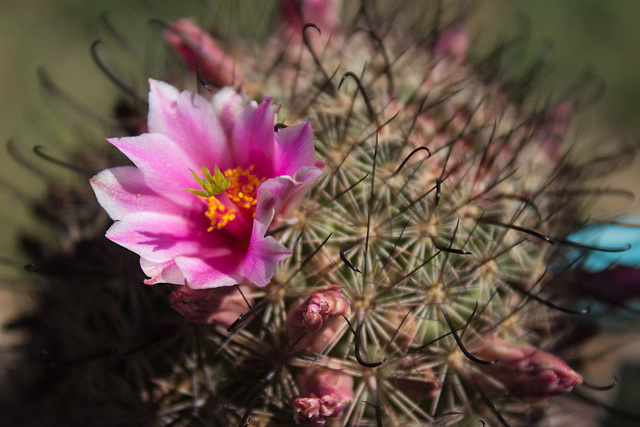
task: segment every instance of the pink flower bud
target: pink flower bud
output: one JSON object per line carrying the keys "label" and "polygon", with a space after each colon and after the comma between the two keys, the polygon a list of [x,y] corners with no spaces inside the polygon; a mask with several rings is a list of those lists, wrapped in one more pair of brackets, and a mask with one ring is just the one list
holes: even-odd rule
{"label": "pink flower bud", "polygon": [[[198,323],[214,324],[227,328],[240,316],[249,310],[247,302],[252,302],[248,295],[251,291],[252,286],[247,284],[238,285],[242,293],[235,287],[227,287],[201,290],[191,289],[186,286],[182,286],[168,296],[172,307],[186,318],[189,322]],[[244,299],[243,294],[247,301]]]}
{"label": "pink flower bud", "polygon": [[293,403],[295,412],[294,420],[300,425],[323,426],[327,420],[339,417],[342,411],[353,398],[353,381],[352,377],[334,370],[322,368],[309,368],[297,377],[297,382],[301,392],[301,397],[296,398]]}
{"label": "pink flower bud", "polygon": [[324,320],[329,316],[346,314],[349,310],[349,304],[347,300],[341,296],[338,285],[331,285],[327,291],[314,293],[295,311],[291,320],[294,325],[313,331],[319,330],[323,325]]}
{"label": "pink flower bud", "polygon": [[301,41],[303,27],[308,23],[313,23],[321,30],[321,35],[314,34],[312,43],[319,39],[324,43],[328,42],[330,34],[335,31],[339,23],[339,16],[342,0],[280,0],[280,7],[284,23],[286,34],[294,40]]}
{"label": "pink flower bud", "polygon": [[330,285],[326,291],[313,293],[307,300],[302,303],[293,305],[288,314],[287,330],[290,343],[310,351],[319,352],[323,350],[334,333],[340,327],[341,321],[340,316],[350,313],[350,306],[347,300],[341,296],[338,285]]}
{"label": "pink flower bud", "polygon": [[211,81],[219,86],[237,85],[242,82],[243,78],[241,71],[233,59],[220,49],[210,34],[200,27],[191,18],[182,18],[171,23],[169,27],[164,30],[163,35],[166,41],[171,47],[185,62],[193,70],[199,69],[203,78]]}
{"label": "pink flower bud", "polygon": [[[509,394],[525,398],[542,398],[554,396],[570,392],[578,384],[582,384],[583,380],[581,376],[570,368],[565,362],[556,356],[542,351],[532,346],[523,346],[512,344],[494,336],[488,336],[481,340],[481,346],[475,355],[486,360],[498,360],[494,365],[477,365],[478,369],[498,380]],[[487,390],[495,387],[482,378],[481,373],[474,373],[473,375],[479,386]]]}
{"label": "pink flower bud", "polygon": [[461,63],[466,58],[469,48],[469,37],[465,28],[461,27],[453,27],[443,30],[437,37],[433,46],[433,51],[437,57],[447,57],[457,64]]}

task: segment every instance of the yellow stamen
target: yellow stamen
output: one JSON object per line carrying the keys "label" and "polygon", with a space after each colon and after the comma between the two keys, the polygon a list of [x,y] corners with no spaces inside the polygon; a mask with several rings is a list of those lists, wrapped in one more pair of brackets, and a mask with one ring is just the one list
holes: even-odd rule
{"label": "yellow stamen", "polygon": [[221,229],[236,219],[238,214],[245,215],[249,214],[254,218],[257,201],[256,195],[259,185],[267,179],[263,177],[260,179],[252,173],[254,169],[253,164],[247,169],[237,168],[228,170],[223,173],[230,183],[229,187],[224,190],[224,193],[237,209],[227,207],[214,196],[204,198],[208,201],[208,209],[205,215],[211,220],[211,225],[207,230]]}

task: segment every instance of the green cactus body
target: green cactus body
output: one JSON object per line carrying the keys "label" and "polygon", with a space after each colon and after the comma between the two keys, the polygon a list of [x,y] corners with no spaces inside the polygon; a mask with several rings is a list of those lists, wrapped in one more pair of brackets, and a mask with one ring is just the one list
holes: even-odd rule
{"label": "green cactus body", "polygon": [[[323,176],[290,219],[284,221],[278,236],[295,254],[282,264],[263,296],[270,306],[258,315],[261,333],[279,336],[291,302],[335,283],[351,305],[351,314],[316,353],[290,347],[263,394],[287,405],[295,396],[287,395],[285,383],[301,367],[316,366],[348,373],[354,379],[354,396],[340,419],[347,425],[375,425],[378,416],[384,425],[454,425],[493,416],[475,390],[476,362],[465,357],[453,336],[452,327],[471,355],[484,335],[497,335],[517,343],[538,343],[546,337],[540,332],[557,314],[525,294],[541,292],[545,269],[557,249],[551,240],[566,232],[566,211],[557,211],[553,194],[567,186],[566,167],[560,146],[549,147],[533,113],[513,105],[495,83],[485,83],[472,66],[435,53],[425,44],[406,42],[402,35],[386,34],[382,46],[376,46],[372,35],[363,32],[332,40],[318,52],[319,65],[304,44],[283,49],[257,47],[276,56],[241,69],[253,70],[248,80],[256,83],[258,94],[271,95],[283,106],[278,119],[293,124],[309,118],[314,128],[317,151],[326,168]],[[257,340],[256,354],[264,353],[263,341]],[[501,408],[504,399],[497,397],[494,404]],[[317,34],[307,27],[309,39]]]}

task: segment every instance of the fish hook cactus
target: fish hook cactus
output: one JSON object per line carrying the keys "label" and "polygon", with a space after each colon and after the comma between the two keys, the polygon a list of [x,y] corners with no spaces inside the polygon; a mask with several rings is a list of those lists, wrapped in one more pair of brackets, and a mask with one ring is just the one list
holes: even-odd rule
{"label": "fish hook cactus", "polygon": [[[520,425],[544,420],[546,409],[590,384],[578,365],[564,355],[559,332],[590,311],[560,285],[583,251],[622,250],[578,243],[569,237],[586,219],[578,190],[591,175],[590,164],[573,164],[568,155],[574,105],[570,99],[532,109],[499,80],[469,58],[470,37],[461,20],[443,21],[442,10],[423,9],[420,2],[404,2],[403,8],[362,1],[357,11],[337,0],[282,1],[278,28],[261,40],[228,40],[185,17],[164,25],[162,35],[185,78],[173,69],[149,81],[148,111],[136,117],[138,126],[121,126],[130,135],[108,140],[134,164],[108,167],[90,179],[97,200],[113,221],[105,234],[117,256],[102,261],[126,267],[127,274],[98,273],[81,279],[98,283],[105,296],[94,301],[108,321],[79,322],[85,336],[99,336],[118,345],[108,354],[120,364],[116,396],[132,396],[127,420],[149,420],[152,425],[296,425],[393,426]],[[196,75],[200,90],[182,90]],[[94,331],[102,323],[127,327]],[[435,15],[427,22],[414,19],[429,11]],[[94,240],[105,246],[101,233]]]}

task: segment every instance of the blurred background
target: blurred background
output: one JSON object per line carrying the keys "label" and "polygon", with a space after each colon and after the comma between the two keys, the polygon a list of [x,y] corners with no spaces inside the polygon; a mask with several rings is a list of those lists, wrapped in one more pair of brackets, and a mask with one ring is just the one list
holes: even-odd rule
{"label": "blurred background", "polygon": [[[158,34],[147,21],[152,17],[168,20],[181,16],[196,16],[204,1],[143,0],[136,2],[125,0],[0,0],[0,139],[1,147],[0,163],[0,259],[12,261],[21,260],[12,248],[17,228],[39,226],[29,221],[29,212],[22,196],[36,196],[43,187],[42,182],[15,162],[3,145],[12,137],[21,148],[41,144],[48,131],[57,139],[67,131],[42,126],[49,114],[38,83],[37,70],[42,67],[58,85],[98,114],[109,116],[118,91],[101,73],[92,60],[89,48],[92,42],[104,34],[104,15],[128,39],[143,51],[157,45]],[[605,146],[615,140],[636,141],[640,138],[640,33],[640,2],[636,0],[535,0],[494,0],[481,2],[472,1],[470,27],[476,52],[482,52],[509,36],[528,35],[530,39],[521,63],[531,63],[541,56],[548,57],[548,65],[543,73],[539,89],[543,92],[555,87],[562,89],[575,83],[590,69],[607,88],[600,100],[582,113],[583,135],[592,146]],[[27,293],[11,285],[0,286],[0,324],[28,303]],[[638,370],[630,362],[633,353],[640,354],[637,346],[630,346],[617,357],[604,362],[603,382],[610,378],[611,370],[625,371],[627,377],[638,376]],[[637,160],[632,167],[613,174],[605,185],[634,189],[640,187],[640,164]],[[599,212],[640,213],[640,196],[634,200],[608,200],[598,205]],[[608,395],[611,400],[620,394],[625,406],[639,412],[640,402],[637,393],[620,388]],[[4,262],[0,264],[0,281],[11,284],[19,270]],[[638,386],[624,377],[624,387]],[[0,334],[4,343],[16,338]],[[607,425],[627,425],[622,422],[607,421]]]}
{"label": "blurred background", "polygon": [[[47,113],[36,74],[39,68],[45,69],[55,83],[98,113],[108,116],[117,91],[103,76],[91,59],[89,45],[105,35],[104,16],[126,38],[143,51],[157,40],[157,29],[147,22],[152,17],[168,20],[181,15],[196,15],[203,10],[203,0],[189,0],[178,2],[167,0],[143,0],[134,2],[123,0],[1,0],[0,5],[0,140],[2,144],[14,137],[17,144],[36,145],[43,141],[28,141]],[[589,70],[606,85],[606,91],[600,100],[587,110],[590,142],[605,144],[614,139],[632,140],[640,137],[640,57],[637,46],[640,41],[640,2],[633,0],[567,0],[560,2],[549,0],[503,0],[481,1],[470,1],[472,8],[470,23],[476,51],[485,51],[507,37],[527,35],[529,39],[521,64],[531,63],[541,56],[548,59],[548,65],[542,73],[540,90],[544,92],[555,86],[560,90],[576,83]],[[0,206],[12,206],[0,212],[0,233],[11,234],[16,219],[25,218],[24,206],[7,196],[7,191],[0,190]],[[0,159],[0,180],[21,181],[20,189],[33,189],[41,185],[12,162],[4,149]],[[631,168],[614,180],[627,183],[638,182],[637,168]],[[640,199],[632,204],[614,208],[640,210]]]}

